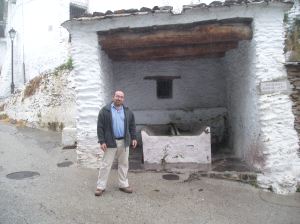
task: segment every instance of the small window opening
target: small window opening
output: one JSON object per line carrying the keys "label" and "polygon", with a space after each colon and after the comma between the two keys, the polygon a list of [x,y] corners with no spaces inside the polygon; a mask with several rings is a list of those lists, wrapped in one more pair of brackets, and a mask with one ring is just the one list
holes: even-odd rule
{"label": "small window opening", "polygon": [[173,80],[169,79],[166,79],[164,80],[157,80],[157,98],[164,99],[172,98],[173,94],[172,95],[173,90],[172,92],[173,81],[172,83]]}
{"label": "small window opening", "polygon": [[146,80],[156,80],[156,84],[157,91],[156,89],[157,94],[157,98],[162,99],[169,99],[173,97],[173,80],[175,79],[179,79],[182,77],[178,76],[147,76],[143,78]]}

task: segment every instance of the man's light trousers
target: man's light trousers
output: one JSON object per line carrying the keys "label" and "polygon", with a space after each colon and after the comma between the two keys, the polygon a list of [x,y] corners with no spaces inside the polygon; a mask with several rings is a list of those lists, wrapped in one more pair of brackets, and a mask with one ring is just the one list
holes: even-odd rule
{"label": "man's light trousers", "polygon": [[129,186],[127,177],[129,165],[128,156],[129,158],[129,147],[125,147],[125,141],[123,140],[116,140],[117,148],[107,148],[100,163],[99,176],[98,174],[97,188],[100,189],[104,190],[106,188],[107,182],[109,175],[115,156],[117,156],[118,164],[118,178],[119,186],[120,188],[124,188]]}

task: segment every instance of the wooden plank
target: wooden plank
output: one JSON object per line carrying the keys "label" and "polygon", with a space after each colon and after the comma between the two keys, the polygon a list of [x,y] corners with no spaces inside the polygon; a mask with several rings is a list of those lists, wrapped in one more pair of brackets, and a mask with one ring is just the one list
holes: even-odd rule
{"label": "wooden plank", "polygon": [[192,28],[188,30],[186,29],[159,30],[159,29],[154,30],[152,29],[148,32],[138,33],[129,31],[125,32],[115,33],[103,35],[99,35],[99,43],[102,49],[107,50],[118,49],[141,48],[151,47],[172,46],[182,45],[189,44],[206,44],[222,42],[228,41],[229,42],[244,40],[250,40],[252,37],[252,30],[250,24],[243,24],[240,23],[236,24],[216,24],[200,25]]}
{"label": "wooden plank", "polygon": [[182,77],[180,76],[147,76],[143,78],[146,80],[159,80],[157,79],[162,80],[168,80],[179,79]]}
{"label": "wooden plank", "polygon": [[163,61],[176,60],[181,61],[188,60],[192,60],[198,58],[220,58],[225,56],[225,52],[221,52],[219,53],[203,54],[191,56],[178,55],[174,55],[169,57],[163,57],[157,56],[138,58],[115,58],[112,60],[117,61],[152,61],[150,60],[157,61]]}
{"label": "wooden plank", "polygon": [[162,47],[142,48],[128,49],[110,50],[106,50],[106,52],[111,59],[116,60],[145,60],[149,59],[153,60],[169,58],[178,58],[187,57],[189,58],[205,56],[219,53],[224,54],[228,50],[236,48],[239,44],[236,42],[221,42],[223,43],[218,43],[195,45],[172,46]]}

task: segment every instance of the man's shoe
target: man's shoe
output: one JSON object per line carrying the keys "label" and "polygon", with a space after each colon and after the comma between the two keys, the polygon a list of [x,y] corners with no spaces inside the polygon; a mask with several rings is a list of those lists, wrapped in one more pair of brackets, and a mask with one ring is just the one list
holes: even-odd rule
{"label": "man's shoe", "polygon": [[101,196],[105,190],[99,189],[97,188],[95,192],[95,196]]}
{"label": "man's shoe", "polygon": [[127,193],[132,193],[133,192],[132,188],[128,186],[128,187],[123,188],[119,188],[120,191]]}

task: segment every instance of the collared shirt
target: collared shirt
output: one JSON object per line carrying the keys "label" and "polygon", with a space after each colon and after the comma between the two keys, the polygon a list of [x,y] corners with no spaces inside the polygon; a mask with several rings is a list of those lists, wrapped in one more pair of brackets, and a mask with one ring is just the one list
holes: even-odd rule
{"label": "collared shirt", "polygon": [[125,134],[124,129],[124,125],[125,117],[124,110],[123,106],[117,109],[112,102],[111,107],[112,119],[113,127],[114,137],[119,138],[125,137],[124,136]]}

